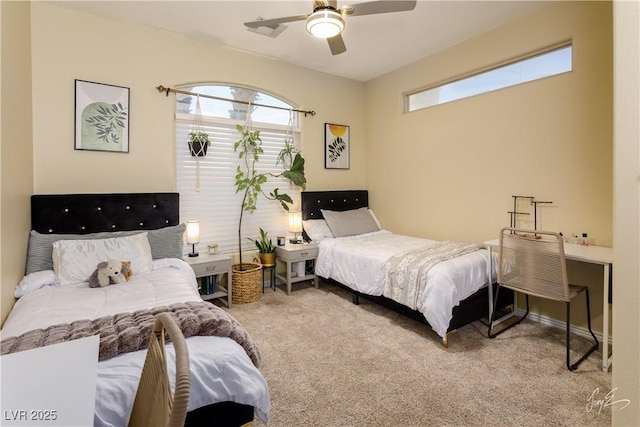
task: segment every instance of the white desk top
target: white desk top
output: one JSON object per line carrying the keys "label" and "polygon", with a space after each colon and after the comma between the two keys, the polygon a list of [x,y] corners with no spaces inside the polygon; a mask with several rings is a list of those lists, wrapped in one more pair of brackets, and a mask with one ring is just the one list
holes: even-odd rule
{"label": "white desk top", "polygon": [[2,426],[93,426],[98,362],[99,335],[88,337],[6,355],[0,357],[0,368],[2,372],[0,401]]}
{"label": "white desk top", "polygon": [[[612,248],[597,246],[586,246],[568,243],[564,243],[565,258],[571,260],[580,261],[598,264],[613,264],[613,250]],[[492,247],[499,247],[499,239],[493,239],[495,240],[484,241],[485,244]]]}

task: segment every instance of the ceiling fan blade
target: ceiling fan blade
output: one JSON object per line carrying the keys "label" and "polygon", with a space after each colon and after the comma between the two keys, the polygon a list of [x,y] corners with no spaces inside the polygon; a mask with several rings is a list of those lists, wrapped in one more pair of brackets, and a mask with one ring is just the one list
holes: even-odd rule
{"label": "ceiling fan blade", "polygon": [[395,12],[414,10],[418,1],[414,0],[404,1],[406,0],[392,1],[386,1],[382,0],[380,1],[373,1],[355,4],[348,6],[343,6],[341,9],[343,15],[354,16],[368,15],[375,14]]}
{"label": "ceiling fan blade", "polygon": [[293,16],[280,18],[260,20],[245,22],[244,25],[250,28],[267,27],[275,27],[282,23],[290,22],[302,20],[306,20],[308,17],[308,15],[299,15]]}
{"label": "ceiling fan blade", "polygon": [[343,39],[341,35],[340,34],[338,35],[327,39],[332,55],[337,55],[346,52],[346,46]]}

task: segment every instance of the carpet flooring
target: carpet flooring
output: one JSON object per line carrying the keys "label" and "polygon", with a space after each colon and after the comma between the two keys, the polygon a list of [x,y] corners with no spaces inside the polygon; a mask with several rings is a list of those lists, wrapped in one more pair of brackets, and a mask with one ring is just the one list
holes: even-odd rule
{"label": "carpet flooring", "polygon": [[[279,287],[275,292],[267,288],[260,301],[234,306],[229,312],[246,328],[261,350],[263,363],[260,369],[269,385],[271,397],[270,426],[604,426],[611,425],[611,407],[598,404],[611,389],[611,375],[601,371],[601,352],[594,353],[574,372],[569,372],[565,365],[564,330],[526,321],[492,340],[486,338],[487,328],[481,321],[460,328],[451,336],[449,348],[443,348],[440,337],[428,327],[363,299],[359,306],[354,305],[348,292],[327,282],[321,282],[319,290],[306,283],[295,285],[290,297]],[[575,336],[573,346],[578,350],[589,347],[588,340]],[[257,420],[253,426],[263,425]]]}

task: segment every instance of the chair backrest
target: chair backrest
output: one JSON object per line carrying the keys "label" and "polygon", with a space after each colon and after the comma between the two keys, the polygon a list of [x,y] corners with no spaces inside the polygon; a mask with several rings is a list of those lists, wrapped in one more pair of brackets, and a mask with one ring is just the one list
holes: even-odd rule
{"label": "chair backrest", "polygon": [[[169,313],[161,313],[156,316],[155,324],[150,338],[148,350],[129,422],[129,427],[154,426],[183,427],[185,422],[190,391],[190,374],[188,350],[184,336]],[[173,343],[175,352],[176,372],[174,392],[171,392],[165,353],[165,331]]]}
{"label": "chair backrest", "polygon": [[528,230],[513,228],[502,228],[500,235],[500,251],[497,275],[499,285],[532,295],[560,301],[569,302],[570,296],[562,236],[553,232]]}

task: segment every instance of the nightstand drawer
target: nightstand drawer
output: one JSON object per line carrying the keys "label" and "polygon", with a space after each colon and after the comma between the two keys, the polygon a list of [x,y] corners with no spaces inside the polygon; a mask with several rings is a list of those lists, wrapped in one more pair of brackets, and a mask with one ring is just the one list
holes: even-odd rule
{"label": "nightstand drawer", "polygon": [[318,254],[318,250],[317,246],[313,246],[307,247],[303,246],[298,249],[293,249],[289,245],[285,251],[279,247],[276,249],[277,255],[281,260],[288,261],[299,261],[308,259],[312,259],[316,258]]}
{"label": "nightstand drawer", "polygon": [[197,278],[201,276],[206,275],[216,274],[222,272],[228,272],[230,269],[230,261],[213,261],[197,264],[192,264],[192,267]]}

